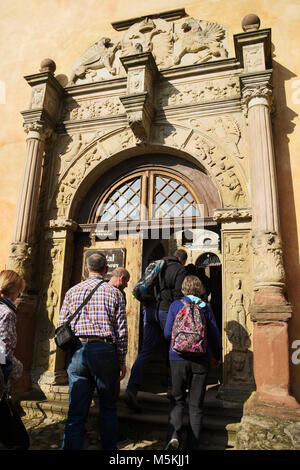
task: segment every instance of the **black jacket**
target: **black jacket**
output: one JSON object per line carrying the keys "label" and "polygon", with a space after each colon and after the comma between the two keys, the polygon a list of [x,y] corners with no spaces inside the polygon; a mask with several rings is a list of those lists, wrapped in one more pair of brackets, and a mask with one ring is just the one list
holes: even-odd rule
{"label": "black jacket", "polygon": [[160,294],[159,309],[168,311],[171,304],[174,300],[178,300],[182,298],[183,294],[181,290],[182,283],[187,274],[187,273],[184,267],[179,261],[177,257],[171,256],[163,258],[166,262],[166,266],[163,271],[162,276],[162,281],[160,287]]}

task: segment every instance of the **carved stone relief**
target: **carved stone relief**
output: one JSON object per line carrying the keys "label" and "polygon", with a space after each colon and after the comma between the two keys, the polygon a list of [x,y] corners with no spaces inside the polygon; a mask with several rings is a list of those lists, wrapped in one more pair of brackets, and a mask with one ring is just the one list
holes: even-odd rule
{"label": "carved stone relief", "polygon": [[192,118],[188,121],[193,128],[205,133],[223,147],[230,156],[239,160],[244,160],[247,153],[245,136],[246,132],[244,127],[245,123],[241,120],[239,116],[231,114],[227,114],[215,117],[211,117],[207,116],[203,119]]}
{"label": "carved stone relief", "polygon": [[196,82],[192,82],[187,84],[169,84],[161,88],[157,94],[156,103],[157,107],[175,106],[185,104],[197,104],[228,99],[232,99],[240,97],[240,86],[238,77],[231,76],[231,77],[218,78],[207,80],[200,80]]}
{"label": "carved stone relief", "polygon": [[56,322],[56,318],[59,312],[59,300],[61,289],[61,280],[63,265],[63,242],[53,241],[49,241],[46,245],[44,276],[42,282],[42,292],[38,315],[38,320],[37,339],[35,357],[35,367],[39,369],[45,369],[49,368],[49,361],[56,348],[53,340],[54,336]]}
{"label": "carved stone relief", "polygon": [[100,98],[92,100],[84,100],[76,102],[75,103],[73,99],[66,103],[62,116],[63,120],[77,121],[80,120],[87,120],[95,118],[102,118],[115,115],[124,114],[125,111],[120,101],[118,96],[107,96],[109,97]]}
{"label": "carved stone relief", "polygon": [[244,67],[245,72],[250,72],[261,71],[265,69],[265,57],[263,44],[261,43],[262,44],[246,45],[243,47]]}
{"label": "carved stone relief", "polygon": [[[49,200],[53,200],[50,218],[56,218],[63,219],[68,217],[70,206],[74,195],[83,180],[92,169],[104,158],[121,151],[127,148],[136,146],[136,139],[131,129],[128,128],[106,133],[100,132],[86,135],[78,134],[73,136],[72,144],[67,145],[66,153],[60,153],[59,168],[55,174],[56,184],[54,180],[52,194]],[[58,144],[58,150],[63,145]]]}
{"label": "carved stone relief", "polygon": [[238,176],[239,172],[234,162],[234,160],[229,158],[219,146],[217,143],[199,133],[194,132],[186,145],[185,150],[196,156],[203,164],[207,168],[209,172],[216,181],[221,193],[224,207],[230,207],[234,206],[239,207],[243,207],[247,206],[247,192],[240,176]]}
{"label": "carved stone relief", "polygon": [[103,38],[98,41],[86,51],[82,57],[74,64],[69,84],[91,83],[95,81],[103,80],[125,75],[120,58],[143,52],[151,52],[159,69],[196,64],[226,58],[228,54],[226,47],[226,32],[221,26],[215,23],[196,20],[190,17],[180,23],[168,22],[162,19],[146,18],[134,24],[124,31],[123,36],[115,39]]}
{"label": "carved stone relief", "polygon": [[285,273],[283,265],[282,250],[281,241],[279,236],[277,233],[269,232],[257,232],[253,234],[251,244],[253,248],[254,274],[253,272],[254,279],[256,284],[264,284],[268,285],[277,284],[284,284],[285,278]]}
{"label": "carved stone relief", "polygon": [[239,232],[227,232],[223,233],[223,243],[224,249],[223,264],[223,273],[227,273],[224,279],[223,307],[225,316],[224,336],[225,340],[223,344],[224,352],[224,362],[225,382],[226,386],[235,385],[246,387],[253,384],[253,354],[251,350],[252,326],[249,315],[249,309],[251,297],[252,287],[249,274],[251,268],[249,232],[241,231]]}

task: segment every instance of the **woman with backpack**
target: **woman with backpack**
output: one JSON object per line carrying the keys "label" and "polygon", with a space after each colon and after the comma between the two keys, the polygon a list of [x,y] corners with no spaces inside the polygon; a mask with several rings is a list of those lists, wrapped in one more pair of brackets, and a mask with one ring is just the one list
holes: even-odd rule
{"label": "woman with backpack", "polygon": [[221,336],[216,324],[212,311],[208,303],[200,299],[204,291],[203,285],[198,277],[189,274],[184,280],[182,286],[183,298],[172,303],[169,309],[164,332],[165,339],[171,339],[169,355],[172,379],[172,392],[169,416],[166,450],[175,450],[179,448],[182,435],[182,424],[187,388],[189,392],[189,420],[187,450],[199,450],[199,438],[203,420],[203,405],[206,388],[206,382],[209,366],[216,367],[220,366],[222,354]]}

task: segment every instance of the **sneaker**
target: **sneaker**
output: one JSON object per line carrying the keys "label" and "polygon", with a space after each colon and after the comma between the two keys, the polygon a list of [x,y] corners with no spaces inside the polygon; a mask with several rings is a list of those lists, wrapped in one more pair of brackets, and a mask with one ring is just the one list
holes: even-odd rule
{"label": "sneaker", "polygon": [[140,413],[142,409],[138,402],[136,397],[133,393],[128,390],[127,390],[124,397],[124,400],[128,407],[129,408],[136,413]]}
{"label": "sneaker", "polygon": [[179,440],[176,438],[172,438],[168,443],[166,447],[165,446],[165,450],[177,450],[179,447]]}

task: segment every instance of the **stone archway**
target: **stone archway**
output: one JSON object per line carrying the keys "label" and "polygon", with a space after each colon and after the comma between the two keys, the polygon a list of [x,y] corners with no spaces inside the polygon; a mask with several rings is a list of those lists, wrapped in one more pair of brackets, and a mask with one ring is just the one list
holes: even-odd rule
{"label": "stone archway", "polygon": [[[127,25],[122,38],[114,40],[99,40],[75,65],[69,85],[63,88],[54,76],[55,65],[50,61],[44,63],[41,72],[25,77],[33,91],[29,109],[23,112],[27,137],[24,173],[16,215],[9,265],[26,277],[27,290],[18,308],[25,312],[31,304],[38,320],[34,364],[40,384],[53,385],[65,380],[63,372],[64,355],[55,349],[53,334],[62,298],[70,283],[73,235],[77,227],[73,217],[88,189],[101,173],[109,169],[117,160],[155,151],[181,156],[201,166],[217,188],[221,203],[214,213],[215,220],[221,225],[224,317],[230,324],[232,311],[242,317],[253,341],[254,373],[257,391],[249,407],[258,407],[262,414],[266,412],[265,401],[280,410],[282,405],[297,408],[296,401],[289,395],[288,323],[292,310],[284,295],[284,276],[270,115],[272,100],[271,74],[271,42],[269,29],[258,31],[256,25],[249,31],[234,36],[235,58],[227,59],[226,30],[219,25],[190,18],[178,22],[154,17],[141,19]],[[237,380],[235,374],[225,383],[223,401],[234,398],[233,388],[239,392],[250,391],[246,363],[249,357],[243,349],[241,335],[229,329],[232,341],[226,342],[225,353],[242,371]],[[203,31],[214,36],[214,41],[201,44]],[[28,387],[32,360],[28,358],[26,371]],[[91,67],[88,58],[98,53],[98,61]],[[242,300],[244,311],[237,311]],[[262,343],[266,345],[265,351],[259,348]]]}

